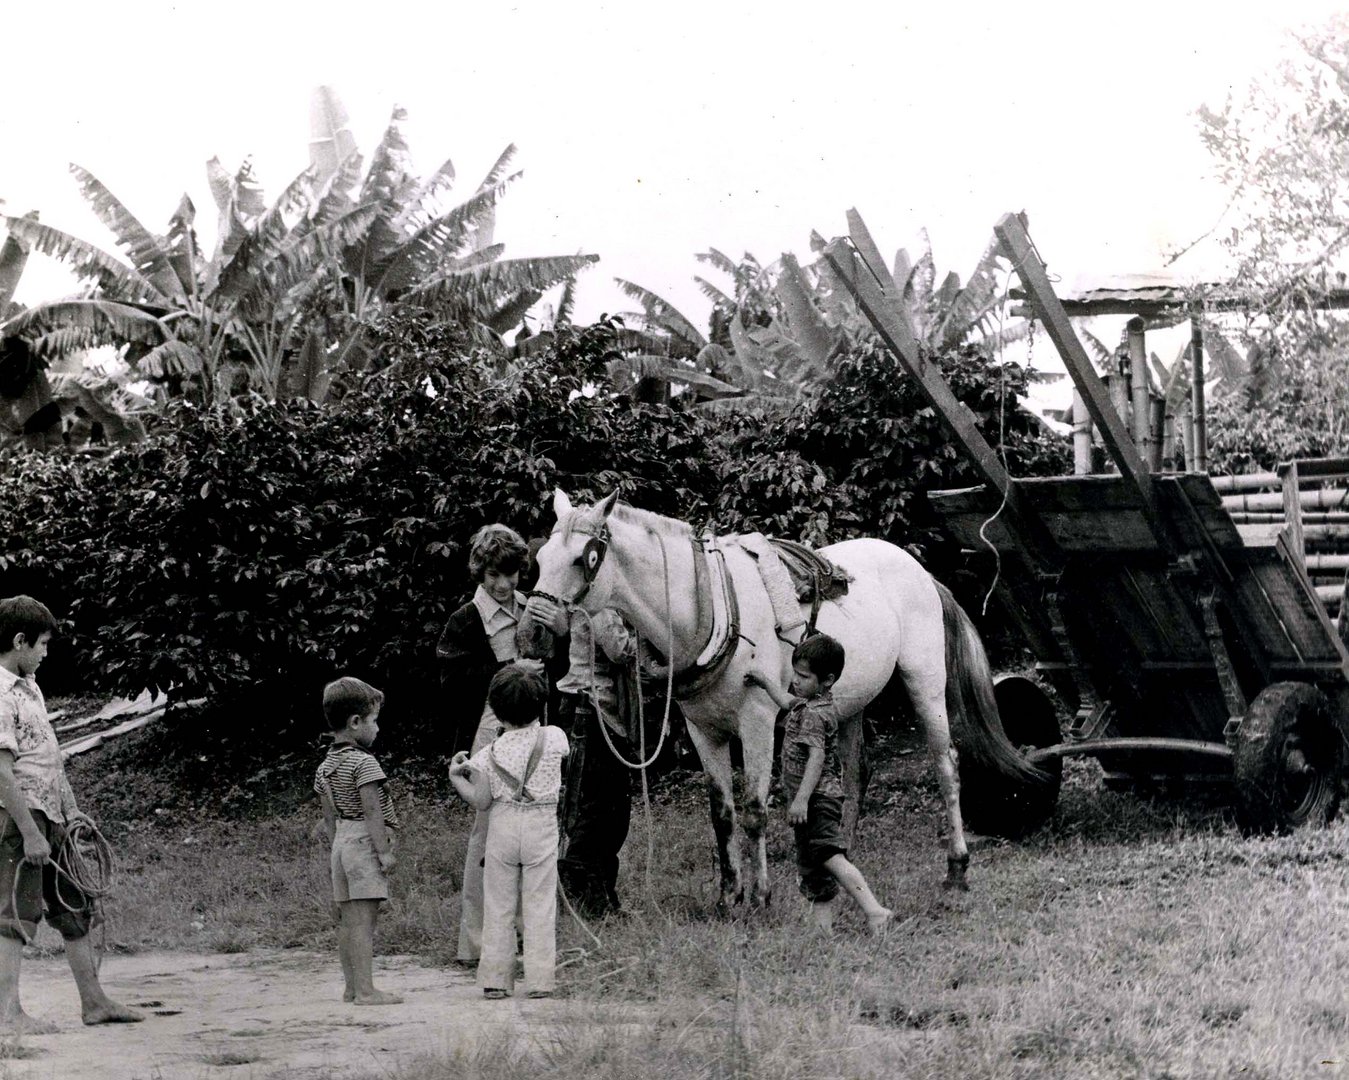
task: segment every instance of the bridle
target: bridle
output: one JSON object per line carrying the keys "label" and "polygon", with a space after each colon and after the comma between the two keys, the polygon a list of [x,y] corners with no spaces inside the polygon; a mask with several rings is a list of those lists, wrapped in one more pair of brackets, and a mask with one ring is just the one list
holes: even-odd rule
{"label": "bridle", "polygon": [[[611,539],[611,535],[607,521],[600,524],[597,531],[574,529],[572,531],[588,537],[586,544],[574,563],[580,570],[583,580],[583,585],[576,595],[568,602],[536,589],[529,595],[538,596],[565,607],[578,606],[588,593],[605,559]],[[554,529],[554,533],[560,532],[560,526]]]}

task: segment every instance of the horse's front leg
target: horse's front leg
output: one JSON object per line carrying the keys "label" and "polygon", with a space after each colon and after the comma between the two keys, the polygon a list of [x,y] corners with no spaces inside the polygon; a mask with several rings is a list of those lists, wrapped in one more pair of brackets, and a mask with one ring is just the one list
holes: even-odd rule
{"label": "horse's front leg", "polygon": [[735,809],[732,767],[728,740],[715,741],[694,723],[689,723],[687,729],[704,769],[707,784],[712,825],[716,841],[721,877],[718,910],[724,914],[743,899],[743,886],[739,840],[735,830]]}
{"label": "horse's front leg", "polygon": [[948,846],[946,888],[968,890],[966,875],[969,859],[960,807],[960,794],[958,768],[958,753],[951,741],[945,703],[944,686],[934,688],[930,683],[918,694],[910,684],[910,694],[916,714],[923,726],[930,755],[936,770],[948,823]]}
{"label": "horse's front leg", "polygon": [[742,827],[753,854],[754,878],[750,894],[751,904],[767,906],[772,898],[767,856],[768,796],[771,780],[776,712],[771,705],[747,701],[740,710],[740,739],[743,753],[744,773],[744,804],[742,812]]}

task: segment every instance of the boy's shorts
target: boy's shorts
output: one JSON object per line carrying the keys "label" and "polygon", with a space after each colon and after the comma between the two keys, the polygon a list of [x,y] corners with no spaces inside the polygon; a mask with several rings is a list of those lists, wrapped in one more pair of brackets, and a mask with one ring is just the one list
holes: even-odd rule
{"label": "boy's shorts", "polygon": [[824,865],[828,859],[837,854],[847,855],[847,843],[842,827],[843,800],[839,797],[817,793],[810,797],[806,824],[794,826],[800,892],[814,903],[831,901],[838,894],[838,882]]}
{"label": "boy's shorts", "polygon": [[[67,876],[60,875],[52,861],[41,866],[23,861],[24,850],[22,837],[16,824],[7,812],[0,810],[3,826],[0,830],[0,936],[23,941],[31,941],[42,918],[67,940],[79,939],[87,935],[94,923],[95,905]],[[53,822],[40,810],[32,810],[32,817],[49,843],[53,860],[66,840],[65,826]],[[19,886],[15,890],[16,873]]]}
{"label": "boy's shorts", "polygon": [[389,885],[387,876],[381,867],[364,820],[337,819],[331,854],[331,871],[334,902],[341,903],[353,900],[384,900],[389,898]]}

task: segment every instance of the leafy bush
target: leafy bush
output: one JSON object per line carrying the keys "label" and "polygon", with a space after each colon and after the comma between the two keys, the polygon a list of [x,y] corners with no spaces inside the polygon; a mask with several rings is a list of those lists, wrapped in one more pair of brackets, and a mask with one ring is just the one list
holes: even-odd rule
{"label": "leafy bush", "polygon": [[[432,648],[448,612],[470,593],[464,545],[475,528],[504,520],[529,536],[551,528],[550,492],[556,485],[587,501],[616,489],[633,504],[729,531],[755,529],[820,543],[862,534],[933,545],[935,533],[921,511],[921,488],[973,482],[963,459],[886,354],[866,347],[846,358],[824,396],[782,428],[629,400],[606,390],[604,371],[617,334],[612,323],[558,331],[546,350],[514,365],[476,349],[458,333],[418,317],[402,317],[375,327],[381,366],[331,408],[248,399],[212,409],[181,404],[145,442],[94,459],[21,457],[0,484],[0,591],[36,594],[68,621],[69,646],[56,651],[42,677],[49,691],[79,688],[131,693],[149,687],[212,702],[180,726],[186,748],[284,751],[320,730],[318,688],[340,671],[361,675],[387,691],[387,741],[433,754],[445,748],[457,718],[454,688],[440,689]],[[1014,471],[1041,470],[1060,455],[1011,404],[1021,375],[1008,368],[1005,397],[999,372],[973,352],[941,358],[945,371],[995,442],[1004,400],[1007,455]]]}
{"label": "leafy bush", "polygon": [[[871,536],[918,548],[936,572],[950,565],[956,550],[939,528],[921,494],[926,491],[977,484],[981,478],[897,361],[877,344],[862,344],[845,356],[817,402],[781,427],[769,430],[744,421],[725,436],[721,469],[725,484],[715,504],[716,519],[734,529],[758,528],[820,544],[857,536]],[[976,347],[965,346],[934,357],[956,396],[970,409],[989,443],[1002,449],[1012,475],[1045,475],[1066,472],[1069,462],[1066,442],[1048,434],[1033,416],[1015,405],[1027,387],[1025,371],[1015,365],[997,366]]]}

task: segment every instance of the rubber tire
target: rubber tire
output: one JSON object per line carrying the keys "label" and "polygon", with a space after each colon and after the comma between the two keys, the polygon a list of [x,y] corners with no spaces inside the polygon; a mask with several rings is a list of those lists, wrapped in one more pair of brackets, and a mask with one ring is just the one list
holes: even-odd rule
{"label": "rubber tire", "polygon": [[[1062,775],[1062,759],[1054,758],[1039,765],[1049,778],[1047,783],[1034,786],[1016,782],[985,766],[962,759],[960,765],[960,801],[963,823],[973,832],[1017,840],[1037,830],[1052,816],[1060,791]],[[995,680],[994,692],[1003,726],[1009,740],[1015,747],[1040,749],[1058,744],[1062,739],[1054,703],[1042,687],[1032,679],[1017,675],[1004,675]]]}
{"label": "rubber tire", "polygon": [[[1338,810],[1344,766],[1344,740],[1331,714],[1330,703],[1323,692],[1308,683],[1282,682],[1265,687],[1251,704],[1239,730],[1233,760],[1236,817],[1241,828],[1248,833],[1286,833],[1308,822],[1326,825]],[[1288,741],[1295,736],[1314,773],[1306,780],[1292,778],[1283,768]]]}

